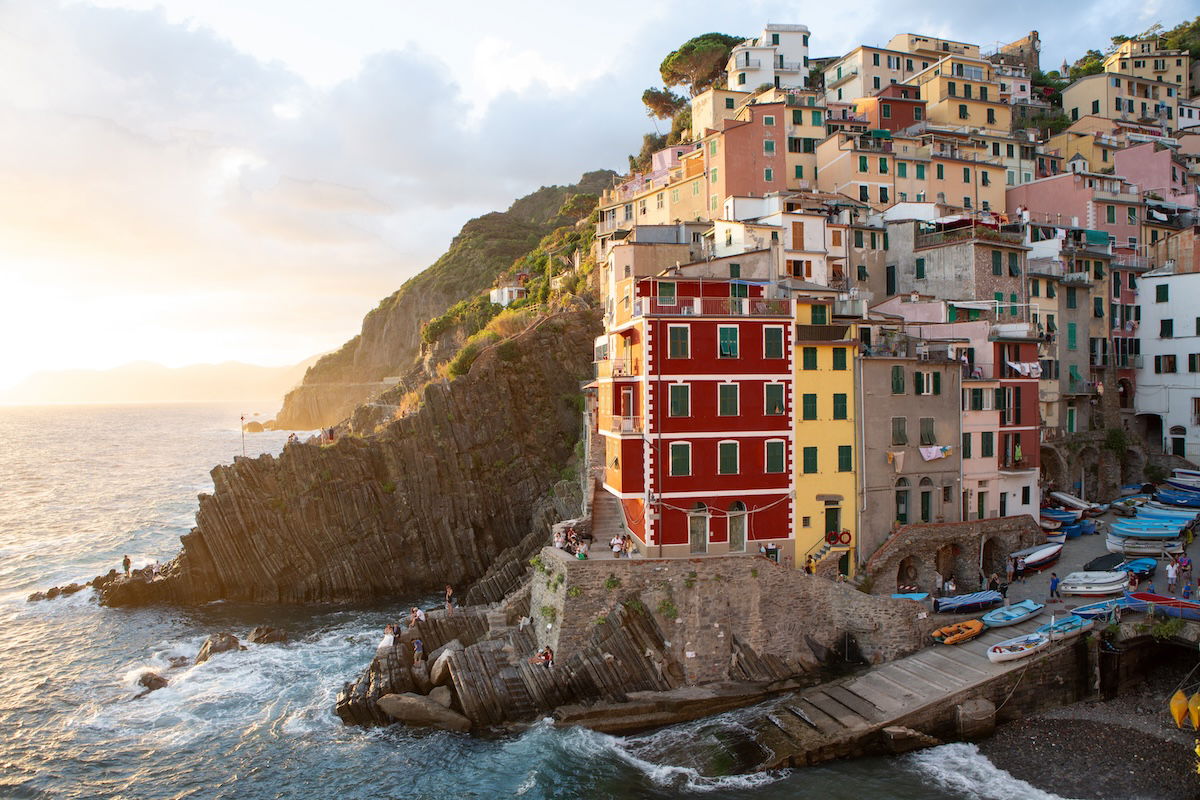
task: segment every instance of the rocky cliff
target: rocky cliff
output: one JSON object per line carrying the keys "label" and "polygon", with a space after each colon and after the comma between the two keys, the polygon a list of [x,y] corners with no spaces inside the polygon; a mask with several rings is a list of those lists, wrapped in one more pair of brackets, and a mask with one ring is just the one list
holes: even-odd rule
{"label": "rocky cliff", "polygon": [[514,202],[507,211],[488,214],[467,222],[444,255],[382,302],[365,316],[360,334],[309,368],[301,385],[287,394],[274,426],[283,429],[312,429],[336,424],[349,416],[356,406],[385,390],[381,378],[405,374],[420,352],[420,327],[456,303],[484,292],[517,259],[534,248],[542,237],[569,220],[558,215],[564,201],[576,194],[596,194],[609,185],[613,172],[599,171],[586,173],[576,185],[544,187]]}
{"label": "rocky cliff", "polygon": [[101,586],[101,601],[112,606],[160,602],[195,604],[219,599],[279,603],[366,600],[437,588],[447,581],[461,587],[483,574],[495,556],[528,536],[536,514],[543,526],[546,498],[572,458],[581,429],[579,384],[590,375],[591,341],[600,329],[595,312],[573,310],[548,317],[522,333],[484,349],[462,377],[425,387],[420,409],[367,437],[342,437],[334,445],[291,444],[277,457],[244,458],[212,470],[215,493],[201,496],[196,528],[182,538],[183,549],[156,580],[114,579]]}

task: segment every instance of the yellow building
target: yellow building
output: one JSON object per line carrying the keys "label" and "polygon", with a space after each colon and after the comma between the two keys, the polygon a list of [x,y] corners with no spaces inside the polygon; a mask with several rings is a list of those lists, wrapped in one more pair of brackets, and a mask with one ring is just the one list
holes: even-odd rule
{"label": "yellow building", "polygon": [[1132,38],[1120,44],[1116,50],[1105,59],[1104,66],[1106,72],[1133,76],[1150,81],[1172,83],[1179,87],[1181,96],[1185,98],[1190,95],[1191,71],[1191,59],[1189,51],[1167,49],[1165,37]]}
{"label": "yellow building", "polygon": [[752,96],[752,92],[710,88],[692,98],[690,102],[692,119],[692,140],[697,141],[705,137],[709,132],[720,128],[722,120],[735,118],[742,107]]}
{"label": "yellow building", "polygon": [[1177,125],[1177,107],[1181,89],[1172,83],[1161,82],[1132,75],[1106,72],[1080,78],[1062,90],[1062,108],[1071,120],[1076,121],[1087,115],[1100,116],[1112,120],[1122,120],[1161,125],[1172,131]]}
{"label": "yellow building", "polygon": [[794,503],[795,564],[802,569],[810,555],[815,559],[839,558],[839,571],[850,576],[855,571],[858,522],[858,477],[856,371],[858,367],[858,346],[856,325],[833,322],[831,317],[834,295],[814,287],[800,292],[796,299],[796,336],[794,358],[793,410],[795,422],[794,461],[796,493]]}
{"label": "yellow building", "polygon": [[911,33],[896,34],[885,46],[890,49],[914,54],[935,60],[951,55],[959,55],[974,59],[980,59],[980,49],[978,45]]}
{"label": "yellow building", "polygon": [[956,128],[970,128],[1006,133],[1011,129],[1011,106],[1001,98],[1000,83],[994,77],[992,64],[987,61],[962,55],[950,55],[910,78],[909,83],[920,86],[921,98],[926,101],[926,118],[930,124]]}

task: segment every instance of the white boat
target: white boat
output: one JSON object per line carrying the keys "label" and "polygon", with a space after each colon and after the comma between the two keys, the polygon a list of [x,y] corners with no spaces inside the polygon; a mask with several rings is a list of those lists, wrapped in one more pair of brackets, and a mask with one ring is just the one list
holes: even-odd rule
{"label": "white boat", "polygon": [[1176,468],[1172,470],[1172,477],[1181,478],[1189,478],[1200,479],[1200,470],[1193,470],[1182,468]]}
{"label": "white boat", "polygon": [[1106,571],[1088,572],[1084,571],[1071,573],[1061,580],[1058,590],[1063,594],[1097,596],[1119,594],[1125,591],[1129,584],[1129,573],[1121,571]]}
{"label": "white boat", "polygon": [[1023,560],[1025,572],[1031,572],[1043,568],[1054,562],[1062,552],[1063,544],[1048,541],[1045,543],[1009,553],[1010,558]]}
{"label": "white boat", "polygon": [[1065,543],[1067,537],[1065,532],[1046,532],[1046,539],[1047,543],[1061,545]]}
{"label": "white boat", "polygon": [[986,653],[990,662],[997,663],[1019,659],[1030,655],[1050,645],[1050,637],[1040,633],[1031,633],[1001,642],[990,647]]}
{"label": "white boat", "polygon": [[1109,552],[1127,555],[1158,557],[1164,557],[1168,554],[1177,555],[1183,553],[1183,544],[1179,539],[1167,540],[1149,540],[1130,537],[1120,537],[1108,536],[1106,540],[1106,546]]}
{"label": "white boat", "polygon": [[1050,493],[1050,497],[1066,506],[1070,508],[1086,511],[1101,508],[1098,504],[1088,502],[1068,493],[1055,491]]}
{"label": "white boat", "polygon": [[1072,638],[1080,635],[1094,627],[1094,620],[1089,617],[1085,618],[1079,615],[1071,614],[1057,620],[1052,617],[1051,622],[1038,628],[1037,633],[1047,635],[1055,642]]}

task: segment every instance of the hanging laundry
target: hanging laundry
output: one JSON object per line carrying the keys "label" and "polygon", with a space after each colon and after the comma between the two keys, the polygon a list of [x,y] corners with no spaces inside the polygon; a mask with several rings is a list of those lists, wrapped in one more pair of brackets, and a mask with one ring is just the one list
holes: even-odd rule
{"label": "hanging laundry", "polygon": [[904,451],[887,451],[887,459],[888,463],[893,465],[895,473],[900,473],[903,471]]}
{"label": "hanging laundry", "polygon": [[925,461],[929,461],[946,457],[945,449],[949,449],[941,446],[934,446],[923,446],[919,448],[920,454]]}

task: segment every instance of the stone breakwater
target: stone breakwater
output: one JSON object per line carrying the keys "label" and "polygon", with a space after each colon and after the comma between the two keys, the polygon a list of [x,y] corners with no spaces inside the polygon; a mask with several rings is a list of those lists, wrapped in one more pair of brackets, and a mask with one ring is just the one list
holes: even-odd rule
{"label": "stone breakwater", "polygon": [[[449,618],[439,611],[401,636],[394,647],[381,649],[358,679],[345,685],[335,710],[347,724],[377,725],[397,721],[380,702],[389,695],[426,695],[439,685],[449,688],[449,708],[478,728],[525,722],[550,714],[563,724],[581,724],[604,731],[627,732],[696,718],[754,702],[778,692],[816,683],[853,661],[884,661],[917,650],[925,643],[931,624],[912,603],[866,595],[846,585],[790,570],[758,556],[712,557],[694,560],[573,560],[554,548],[544,548],[535,559],[527,583],[500,602],[462,610]],[[547,644],[556,650],[556,664],[551,670],[530,662],[530,656]],[[430,661],[413,664],[411,639],[421,638]]]}
{"label": "stone breakwater", "polygon": [[590,343],[598,327],[594,312],[567,312],[481,352],[466,376],[425,387],[421,408],[370,437],[344,437],[332,445],[291,444],[279,455],[240,460],[213,469],[214,493],[200,495],[196,528],[181,538],[183,549],[153,580],[116,578],[97,581],[102,603],[119,606],[159,603],[197,604],[220,599],[287,604],[369,600],[436,589],[446,582],[462,587],[482,576],[499,554],[545,526],[554,515],[569,516],[562,491],[553,491],[573,455],[580,432],[579,392],[590,371]]}

